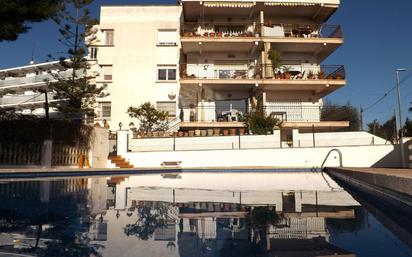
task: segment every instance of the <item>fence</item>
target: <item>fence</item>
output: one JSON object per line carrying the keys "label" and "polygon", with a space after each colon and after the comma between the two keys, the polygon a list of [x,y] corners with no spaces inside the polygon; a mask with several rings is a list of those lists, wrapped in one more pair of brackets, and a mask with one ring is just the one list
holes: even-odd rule
{"label": "fence", "polygon": [[[25,142],[6,142],[4,143],[0,143],[0,164],[11,165],[41,165],[43,142],[33,142],[29,143]],[[83,147],[71,146],[66,144],[60,143],[53,143],[52,152],[52,165],[56,166],[59,165],[77,165],[80,155],[88,156],[88,149]]]}
{"label": "fence", "polygon": [[272,135],[255,135],[221,136],[195,137],[182,137],[160,138],[131,139],[129,143],[129,150],[134,151],[173,151],[206,150],[219,150],[242,149],[276,148],[281,147],[279,132]]}
{"label": "fence", "polygon": [[358,132],[304,133],[299,133],[295,131],[292,138],[285,138],[281,139],[280,131],[275,130],[273,135],[248,135],[226,136],[204,136],[182,137],[141,138],[137,138],[129,139],[129,143],[128,150],[134,152],[167,151],[185,151],[208,150],[254,149],[265,149],[286,148],[293,147],[295,148],[314,147],[349,146],[360,146],[381,145],[390,144],[389,142],[366,132]]}

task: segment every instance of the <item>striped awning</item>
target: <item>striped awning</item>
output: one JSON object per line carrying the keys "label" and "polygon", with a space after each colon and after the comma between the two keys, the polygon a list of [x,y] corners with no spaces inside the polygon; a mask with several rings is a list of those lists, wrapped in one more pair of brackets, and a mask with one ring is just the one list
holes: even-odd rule
{"label": "striped awning", "polygon": [[265,2],[264,5],[269,6],[313,6],[320,5],[322,4],[316,3],[311,3],[293,2]]}
{"label": "striped awning", "polygon": [[254,6],[254,3],[252,2],[204,2],[204,6],[207,7],[215,7],[232,8],[250,8]]}

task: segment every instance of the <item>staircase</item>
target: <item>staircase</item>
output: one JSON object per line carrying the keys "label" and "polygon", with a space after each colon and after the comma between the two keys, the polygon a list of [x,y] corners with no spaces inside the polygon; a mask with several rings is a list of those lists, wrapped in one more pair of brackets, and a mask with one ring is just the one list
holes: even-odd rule
{"label": "staircase", "polygon": [[112,155],[114,156],[109,156],[108,158],[111,162],[115,164],[116,167],[123,168],[134,168],[134,166],[129,163],[126,159],[121,157],[122,156],[116,155]]}
{"label": "staircase", "polygon": [[175,132],[179,130],[180,126],[179,126],[181,121],[179,117],[176,117],[176,118],[170,121],[166,124],[167,129],[165,130],[168,132]]}

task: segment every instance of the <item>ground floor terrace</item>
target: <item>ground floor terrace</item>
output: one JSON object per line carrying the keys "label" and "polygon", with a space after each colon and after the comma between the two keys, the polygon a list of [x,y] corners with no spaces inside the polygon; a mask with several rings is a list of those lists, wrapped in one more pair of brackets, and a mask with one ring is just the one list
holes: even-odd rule
{"label": "ground floor terrace", "polygon": [[252,84],[190,84],[188,85],[181,85],[178,105],[179,119],[180,121],[179,128],[184,131],[194,129],[241,129],[245,127],[245,115],[253,111],[263,111],[266,115],[277,119],[282,122],[282,128],[290,131],[295,128],[303,130],[329,131],[350,126],[348,121],[331,121],[325,120],[322,116],[322,111],[325,107],[320,96],[315,94],[311,91],[303,90],[287,91],[289,90],[280,90],[275,87],[263,87]]}

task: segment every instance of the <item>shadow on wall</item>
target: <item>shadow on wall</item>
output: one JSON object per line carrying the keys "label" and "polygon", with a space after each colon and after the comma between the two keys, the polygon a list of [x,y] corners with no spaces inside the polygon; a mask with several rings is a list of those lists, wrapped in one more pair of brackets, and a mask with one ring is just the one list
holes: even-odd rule
{"label": "shadow on wall", "polygon": [[[379,168],[401,168],[401,156],[400,145],[398,144],[399,145],[394,145],[394,150],[376,162],[372,167]],[[405,142],[404,147],[405,161],[412,164],[409,160],[409,156],[412,155],[412,150],[411,153],[408,149],[410,144],[411,146],[412,144],[412,140],[408,140],[410,141]]]}

